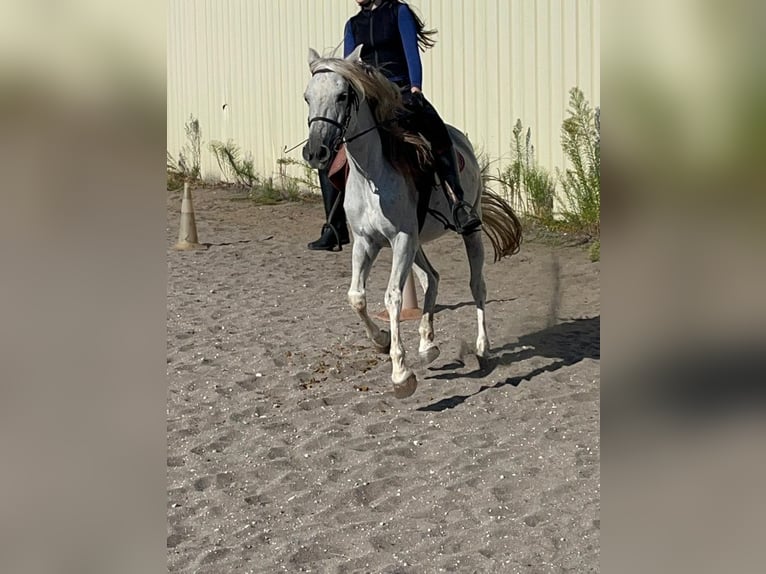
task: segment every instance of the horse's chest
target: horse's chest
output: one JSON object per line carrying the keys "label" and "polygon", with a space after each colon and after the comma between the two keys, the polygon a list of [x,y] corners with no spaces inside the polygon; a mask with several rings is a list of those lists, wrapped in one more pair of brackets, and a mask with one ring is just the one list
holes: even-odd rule
{"label": "horse's chest", "polygon": [[346,212],[347,218],[352,225],[360,230],[373,230],[378,224],[378,215],[382,210],[382,203],[379,194],[369,193],[360,197],[347,194],[344,203],[344,208]]}
{"label": "horse's chest", "polygon": [[344,206],[348,220],[354,229],[356,233],[370,236],[381,235],[390,237],[402,228],[402,223],[409,219],[408,215],[409,209],[390,194],[382,193],[376,188],[372,188],[365,194],[347,194],[345,199]]}

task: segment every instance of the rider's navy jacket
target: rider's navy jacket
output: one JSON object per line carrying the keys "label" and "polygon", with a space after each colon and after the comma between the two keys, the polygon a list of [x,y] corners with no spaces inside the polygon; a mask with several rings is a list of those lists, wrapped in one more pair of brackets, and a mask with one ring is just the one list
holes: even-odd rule
{"label": "rider's navy jacket", "polygon": [[391,81],[401,85],[407,85],[422,88],[422,66],[418,48],[416,23],[408,6],[395,2],[385,2],[372,11],[364,9],[348,20],[344,32],[344,56],[348,56],[358,44],[363,44],[361,56],[363,61],[378,68]]}

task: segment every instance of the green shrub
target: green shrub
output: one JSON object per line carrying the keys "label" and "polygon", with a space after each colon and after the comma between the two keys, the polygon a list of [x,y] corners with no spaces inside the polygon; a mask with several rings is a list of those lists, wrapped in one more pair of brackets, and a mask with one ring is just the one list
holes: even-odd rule
{"label": "green shrub", "polygon": [[598,239],[592,243],[589,249],[589,256],[591,261],[594,262],[600,261],[600,239]]}
{"label": "green shrub", "polygon": [[536,163],[534,147],[531,142],[531,128],[527,128],[525,136],[521,120],[517,119],[513,129],[513,139],[511,143],[511,163],[498,176],[489,178],[499,183],[504,189],[508,200],[512,207],[521,214],[549,223],[553,222],[553,203],[556,191],[556,184],[555,180],[548,171]]}
{"label": "green shrub", "polygon": [[531,210],[533,215],[542,221],[550,223],[553,219],[553,203],[555,192],[555,179],[543,168],[537,165],[531,165],[525,169],[523,179],[528,199],[531,205]]}
{"label": "green shrub", "polygon": [[[320,189],[317,172],[308,163],[290,158],[284,157],[278,159],[280,177],[285,187],[298,187],[302,184],[308,191],[319,191]],[[296,177],[288,175],[286,169],[287,166],[298,166],[303,172],[301,177]]]}
{"label": "green shrub", "polygon": [[177,189],[183,186],[183,182],[194,182],[200,180],[201,170],[201,132],[198,119],[190,115],[189,121],[185,123],[185,129],[187,142],[179,151],[177,160],[169,151],[166,154],[167,189]]}
{"label": "green shrub", "polygon": [[233,141],[229,140],[226,144],[219,141],[212,141],[209,146],[213,154],[224,177],[229,181],[252,189],[258,183],[259,179],[257,175],[254,171],[253,157],[249,154],[243,158],[240,149]]}
{"label": "green shrub", "polygon": [[572,167],[558,174],[568,205],[563,214],[566,221],[573,227],[595,236],[600,235],[600,108],[592,109],[579,88],[575,87],[570,90],[569,116],[563,122],[561,136],[562,148]]}
{"label": "green shrub", "polygon": [[275,183],[273,178],[262,179],[255,173],[253,159],[249,154],[243,158],[240,148],[231,140],[225,143],[218,141],[210,142],[210,149],[217,161],[223,175],[230,182],[248,189],[248,198],[259,204],[271,205],[287,201],[300,201],[307,198],[308,194],[302,190],[301,183],[310,188],[319,186],[311,180],[310,168],[305,164],[306,169],[304,178],[296,178],[288,176],[284,171],[284,166],[293,163],[303,165],[293,160],[278,160],[280,167],[279,183]]}
{"label": "green shrub", "polygon": [[[256,185],[251,188],[249,195],[250,199],[259,204],[268,205],[272,205],[284,202],[295,202],[304,200],[310,195],[301,189],[295,181],[289,181],[284,185],[276,185],[272,177],[267,179],[259,181]],[[316,197],[312,194],[311,197]]]}

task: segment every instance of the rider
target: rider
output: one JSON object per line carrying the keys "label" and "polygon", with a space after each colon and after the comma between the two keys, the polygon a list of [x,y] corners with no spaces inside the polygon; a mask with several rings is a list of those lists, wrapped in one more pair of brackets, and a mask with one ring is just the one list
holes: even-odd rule
{"label": "rider", "polygon": [[[363,44],[361,57],[364,62],[374,66],[401,89],[405,108],[411,112],[404,122],[407,128],[423,134],[431,143],[435,167],[443,186],[445,194],[452,207],[454,226],[459,233],[468,234],[478,229],[482,223],[471,206],[463,201],[464,194],[460,182],[455,151],[444,122],[422,93],[422,65],[418,48],[429,49],[436,42],[430,37],[436,34],[436,30],[425,30],[425,25],[406,3],[396,0],[355,0],[361,11],[347,21],[344,32],[344,56],[348,56],[358,44]],[[338,193],[320,173],[320,179],[329,226],[325,225],[321,239],[309,244],[309,249],[333,249],[337,244],[336,235],[330,226],[335,227],[342,239],[349,240],[342,205],[338,205],[331,219],[329,215]]]}

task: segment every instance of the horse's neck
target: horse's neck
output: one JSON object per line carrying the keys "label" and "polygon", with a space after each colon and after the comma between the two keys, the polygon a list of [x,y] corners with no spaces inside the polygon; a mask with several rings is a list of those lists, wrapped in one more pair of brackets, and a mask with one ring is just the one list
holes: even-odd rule
{"label": "horse's neck", "polygon": [[376,124],[375,118],[366,102],[362,102],[359,107],[354,132],[347,137],[352,138],[356,135],[360,136],[346,144],[347,155],[353,165],[368,177],[373,177],[380,174],[384,166],[381,139],[377,129],[372,129]]}

